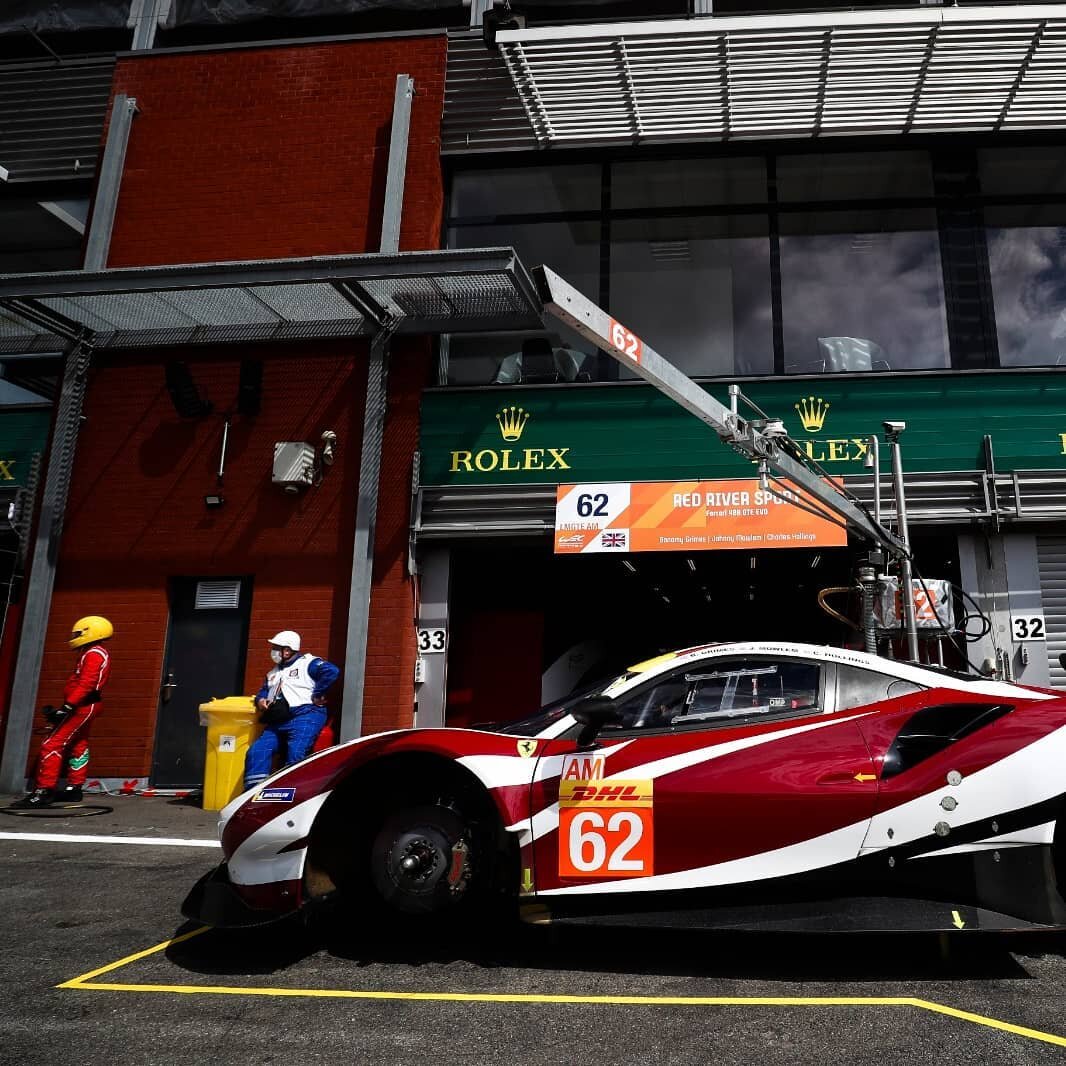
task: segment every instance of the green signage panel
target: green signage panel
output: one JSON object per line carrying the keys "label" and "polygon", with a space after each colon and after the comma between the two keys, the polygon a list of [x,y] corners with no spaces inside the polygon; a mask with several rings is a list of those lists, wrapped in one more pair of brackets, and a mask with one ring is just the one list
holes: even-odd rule
{"label": "green signage panel", "polygon": [[[642,481],[751,476],[752,466],[723,444],[711,430],[651,387],[643,384],[598,386],[428,391],[423,398],[421,437],[421,483],[428,485]],[[743,385],[745,393],[770,416],[782,418],[794,439],[831,473],[862,474],[867,438],[887,419],[905,421],[904,460],[907,471],[969,471],[983,468],[982,437],[992,436],[997,470],[1066,468],[1066,371],[1033,373],[953,374],[817,381],[780,379]],[[728,404],[728,385],[711,384],[707,389]],[[882,449],[882,467],[888,470],[888,449]]]}
{"label": "green signage panel", "polygon": [[51,408],[8,410],[0,409],[0,488],[24,487],[27,483],[34,453],[43,453],[46,447],[51,419]]}

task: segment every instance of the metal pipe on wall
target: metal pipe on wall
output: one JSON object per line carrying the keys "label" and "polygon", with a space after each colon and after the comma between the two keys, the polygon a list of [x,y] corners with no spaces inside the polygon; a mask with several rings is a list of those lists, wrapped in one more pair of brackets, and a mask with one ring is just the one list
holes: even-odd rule
{"label": "metal pipe on wall", "polygon": [[899,434],[905,429],[905,423],[890,423],[896,428],[889,430],[886,423],[886,429],[891,449],[893,482],[897,520],[897,532],[908,552],[900,558],[900,584],[901,606],[907,638],[908,658],[913,662],[918,662],[918,645],[915,609],[912,585],[913,578],[908,524]]}

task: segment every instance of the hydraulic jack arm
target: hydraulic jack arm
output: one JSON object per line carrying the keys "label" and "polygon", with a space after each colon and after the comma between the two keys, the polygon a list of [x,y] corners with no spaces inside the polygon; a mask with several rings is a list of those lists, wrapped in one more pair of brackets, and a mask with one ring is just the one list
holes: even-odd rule
{"label": "hydraulic jack arm", "polygon": [[787,439],[780,424],[774,429],[742,417],[735,408],[726,407],[654,350],[651,346],[609,315],[553,271],[541,265],[532,272],[545,313],[565,324],[662,392],[715,431],[722,441],[753,462],[765,462],[779,477],[795,486],[804,495],[845,523],[860,536],[900,559],[910,555],[905,543],[863,509],[782,447],[782,439]]}

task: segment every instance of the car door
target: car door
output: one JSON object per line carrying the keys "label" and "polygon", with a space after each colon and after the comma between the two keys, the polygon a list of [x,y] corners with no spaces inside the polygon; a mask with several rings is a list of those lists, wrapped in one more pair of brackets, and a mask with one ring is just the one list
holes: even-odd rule
{"label": "car door", "polygon": [[856,859],[874,810],[876,790],[873,764],[857,723],[862,709],[833,710],[832,668],[815,660],[787,656],[753,655],[705,659],[644,682],[634,682],[618,693],[619,723],[601,731],[594,746],[580,751],[575,742],[555,743],[538,764],[533,791],[533,855],[537,893],[556,895],[699,888],[786,876]]}

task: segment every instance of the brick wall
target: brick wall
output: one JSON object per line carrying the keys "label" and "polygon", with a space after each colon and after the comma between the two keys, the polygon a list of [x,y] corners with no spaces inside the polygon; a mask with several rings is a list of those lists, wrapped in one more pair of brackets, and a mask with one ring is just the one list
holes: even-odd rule
{"label": "brick wall", "polygon": [[109,266],[285,257],[377,250],[378,246],[396,74],[413,76],[417,89],[412,111],[401,248],[438,248],[443,204],[439,156],[446,41],[442,36],[169,55],[145,55],[119,60],[113,88],[137,99],[138,113],[133,121],[109,260]]}
{"label": "brick wall", "polygon": [[[208,511],[202,497],[213,490],[222,424],[218,416],[187,423],[175,415],[164,386],[162,362],[176,353],[144,352],[100,361],[92,372],[58,572],[41,683],[41,702],[54,698],[72,662],[64,643],[72,620],[86,613],[104,613],[116,623],[115,663],[104,716],[94,725],[92,774],[133,777],[149,773],[168,619],[167,580],[170,576],[254,575],[246,688],[258,687],[265,666],[264,641],[280,628],[297,628],[313,651],[343,660],[367,355],[366,342],[330,342],[186,351],[179,354],[220,411],[235,399],[240,358],[264,358],[263,409],[255,419],[236,419],[231,433],[222,509]],[[357,252],[378,247],[395,74],[410,73],[416,80],[401,248],[438,248],[443,202],[438,151],[446,41],[440,37],[136,57],[119,60],[114,88],[138,99],[108,265],[123,266]],[[364,719],[366,731],[410,724],[413,701],[413,591],[405,573],[411,468],[417,436],[420,395],[429,375],[429,342],[410,339],[394,344],[381,484]],[[339,458],[321,485],[293,499],[269,483],[274,440],[315,440],[326,427],[340,434]]]}

